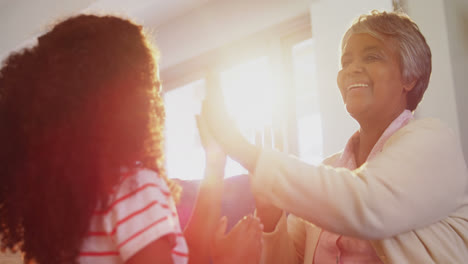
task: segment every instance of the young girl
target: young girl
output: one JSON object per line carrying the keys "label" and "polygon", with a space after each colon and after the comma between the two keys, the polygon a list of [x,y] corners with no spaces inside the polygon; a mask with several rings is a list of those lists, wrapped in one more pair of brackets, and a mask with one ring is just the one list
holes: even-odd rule
{"label": "young girl", "polygon": [[[188,263],[200,263],[209,261],[209,248],[219,216],[220,193],[214,188],[204,188],[186,233],[188,244],[180,228],[175,205],[180,188],[166,177],[163,165],[163,138],[164,108],[161,96],[156,53],[148,42],[141,27],[127,20],[110,16],[79,15],[65,20],[39,38],[35,46],[10,55],[0,71],[0,206],[0,234],[2,248],[22,250],[26,262],[47,263]],[[221,152],[212,156],[207,148],[207,175],[222,183],[225,155]],[[254,222],[253,227],[260,227],[259,223],[250,219],[244,223]]]}

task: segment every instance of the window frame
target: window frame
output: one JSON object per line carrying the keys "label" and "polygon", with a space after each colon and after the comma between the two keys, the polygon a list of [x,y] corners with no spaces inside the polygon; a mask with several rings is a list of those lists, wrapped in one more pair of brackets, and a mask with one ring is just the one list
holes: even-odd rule
{"label": "window frame", "polygon": [[[278,25],[271,27],[239,40],[227,44],[219,48],[214,49],[175,65],[161,70],[160,74],[162,82],[162,92],[164,93],[204,78],[206,84],[213,80],[214,75],[220,76],[222,72],[236,65],[258,57],[267,56],[270,61],[273,76],[278,76],[279,83],[276,87],[283,107],[273,113],[272,131],[275,149],[298,156],[298,131],[297,126],[295,93],[290,92],[295,86],[294,81],[292,49],[294,45],[313,37],[312,35],[310,14],[306,13]],[[205,94],[210,93],[208,84]]]}

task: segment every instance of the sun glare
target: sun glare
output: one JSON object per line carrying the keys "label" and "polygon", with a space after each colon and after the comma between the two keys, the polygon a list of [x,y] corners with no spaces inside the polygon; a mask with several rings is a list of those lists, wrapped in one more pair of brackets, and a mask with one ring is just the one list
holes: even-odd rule
{"label": "sun glare", "polygon": [[[206,85],[205,80],[199,80],[166,92],[164,97],[166,108],[166,165],[169,177],[189,180],[202,178],[205,164],[203,147],[200,142],[194,116],[200,113],[201,104],[205,94]],[[265,127],[271,126],[274,100],[274,96],[276,89],[271,72],[268,57],[261,57],[235,66],[220,73],[220,84],[222,88],[227,109],[230,115],[234,119],[242,134],[254,144],[256,132],[262,132]],[[248,173],[245,169],[235,161],[228,159],[225,170],[225,177],[233,176]]]}
{"label": "sun glare", "polygon": [[275,92],[273,78],[270,68],[269,62],[267,57],[262,57],[233,67],[221,73],[221,82],[226,106],[229,114],[233,118],[243,134],[247,137],[252,140],[256,131],[260,131],[266,126],[271,126],[272,120],[274,97]]}

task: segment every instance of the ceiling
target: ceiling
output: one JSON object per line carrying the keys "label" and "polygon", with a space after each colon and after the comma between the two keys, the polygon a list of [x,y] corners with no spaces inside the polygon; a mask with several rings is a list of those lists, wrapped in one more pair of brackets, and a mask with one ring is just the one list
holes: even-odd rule
{"label": "ceiling", "polygon": [[86,9],[87,11],[108,12],[127,15],[135,19],[140,23],[148,25],[161,25],[172,19],[180,16],[210,1],[215,1],[213,0],[97,0]]}
{"label": "ceiling", "polygon": [[[172,19],[180,16],[210,1],[224,1],[222,0],[92,0],[88,0],[91,4],[83,11],[88,11],[119,14],[129,16],[134,19],[143,24],[156,25],[161,25]],[[14,1],[10,0],[0,0],[0,10],[8,10],[15,6],[24,6],[30,0],[18,0]],[[46,0],[49,4],[59,0]],[[71,0],[74,1],[82,1],[80,0]],[[35,6],[31,4],[30,7]]]}

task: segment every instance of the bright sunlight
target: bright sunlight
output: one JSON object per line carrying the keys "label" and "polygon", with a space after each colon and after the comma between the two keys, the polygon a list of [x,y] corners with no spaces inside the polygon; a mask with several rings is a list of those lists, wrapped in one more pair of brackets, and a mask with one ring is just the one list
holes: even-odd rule
{"label": "bright sunlight", "polygon": [[226,107],[231,117],[235,120],[237,125],[241,131],[247,138],[253,142],[255,131],[262,131],[265,126],[271,126],[272,120],[275,89],[272,73],[271,73],[269,61],[267,57],[262,57],[233,67],[221,73],[221,85],[223,89]]}

